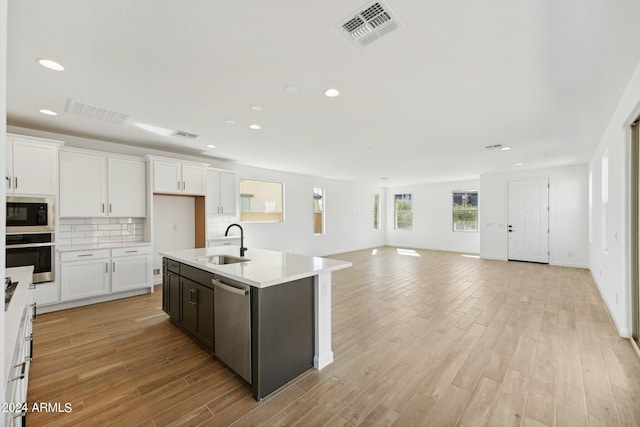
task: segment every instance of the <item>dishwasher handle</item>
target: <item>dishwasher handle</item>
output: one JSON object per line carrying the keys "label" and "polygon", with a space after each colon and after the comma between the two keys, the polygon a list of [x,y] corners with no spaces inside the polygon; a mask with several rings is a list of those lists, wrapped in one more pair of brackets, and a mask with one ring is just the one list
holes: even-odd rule
{"label": "dishwasher handle", "polygon": [[212,284],[216,287],[222,290],[236,294],[240,295],[245,296],[249,294],[249,290],[247,289],[243,289],[234,287],[223,283],[214,279],[212,279]]}

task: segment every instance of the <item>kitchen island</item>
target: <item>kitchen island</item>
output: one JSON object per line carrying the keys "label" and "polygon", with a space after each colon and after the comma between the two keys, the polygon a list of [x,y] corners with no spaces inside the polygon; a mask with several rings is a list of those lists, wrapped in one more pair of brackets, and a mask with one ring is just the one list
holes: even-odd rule
{"label": "kitchen island", "polygon": [[211,351],[252,386],[255,399],[260,400],[311,367],[321,369],[334,361],[331,346],[331,272],[350,267],[352,263],[326,258],[308,256],[268,250],[251,248],[244,257],[239,257],[240,249],[237,245],[163,252],[163,307],[173,322]]}

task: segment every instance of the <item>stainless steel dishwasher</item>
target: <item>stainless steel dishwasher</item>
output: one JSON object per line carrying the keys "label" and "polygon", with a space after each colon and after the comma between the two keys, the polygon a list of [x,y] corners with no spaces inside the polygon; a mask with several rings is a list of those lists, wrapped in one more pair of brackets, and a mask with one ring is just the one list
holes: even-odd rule
{"label": "stainless steel dishwasher", "polygon": [[252,383],[251,359],[251,324],[250,301],[250,286],[235,281],[224,279],[231,284],[221,282],[220,280],[212,279],[214,287],[214,313],[215,347],[215,356],[233,370],[250,384]]}

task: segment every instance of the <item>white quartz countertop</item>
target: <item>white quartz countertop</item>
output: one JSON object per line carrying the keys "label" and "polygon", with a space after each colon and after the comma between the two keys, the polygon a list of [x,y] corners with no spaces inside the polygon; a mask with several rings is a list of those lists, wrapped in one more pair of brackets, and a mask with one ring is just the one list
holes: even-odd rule
{"label": "white quartz countertop", "polygon": [[136,247],[141,246],[149,246],[152,244],[149,242],[119,242],[115,243],[91,244],[62,245],[55,246],[59,252],[64,252],[84,250],[111,249],[116,248]]}
{"label": "white quartz countertop", "polygon": [[[208,235],[207,240],[212,241],[229,241],[240,240],[242,236],[229,235],[231,236],[209,236]],[[246,240],[246,235],[245,238]]]}
{"label": "white quartz countertop", "polygon": [[249,248],[245,254],[247,261],[232,264],[218,265],[198,260],[197,258],[216,255],[224,255],[239,256],[239,246],[222,246],[216,247],[159,252],[163,256],[178,261],[182,263],[260,288],[271,286],[346,268],[351,267],[353,263],[329,258],[309,256],[262,249]]}
{"label": "white quartz countertop", "polygon": [[14,371],[10,369],[11,362],[18,338],[18,332],[25,305],[31,303],[28,292],[31,285],[33,272],[33,266],[6,268],[6,276],[11,278],[12,282],[19,282],[15,290],[11,300],[5,312],[4,350],[5,376],[13,375]]}

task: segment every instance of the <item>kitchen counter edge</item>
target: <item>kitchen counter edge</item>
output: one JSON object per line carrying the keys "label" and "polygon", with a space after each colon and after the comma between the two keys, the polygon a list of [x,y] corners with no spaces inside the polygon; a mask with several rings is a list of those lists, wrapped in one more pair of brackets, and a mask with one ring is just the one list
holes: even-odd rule
{"label": "kitchen counter edge", "polygon": [[[229,255],[238,257],[239,246],[222,246],[205,248],[158,252],[160,255],[205,271],[209,272],[259,288],[264,288],[300,279],[351,267],[353,263],[325,257],[317,257],[270,250],[252,248],[247,251],[246,262],[222,265],[217,265],[197,260],[197,258],[219,255]],[[277,266],[278,261],[286,258],[287,262],[281,262]]]}

